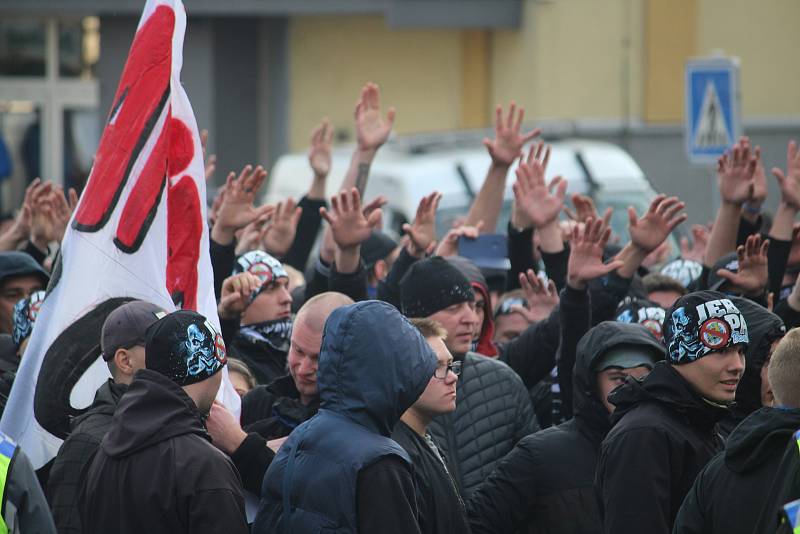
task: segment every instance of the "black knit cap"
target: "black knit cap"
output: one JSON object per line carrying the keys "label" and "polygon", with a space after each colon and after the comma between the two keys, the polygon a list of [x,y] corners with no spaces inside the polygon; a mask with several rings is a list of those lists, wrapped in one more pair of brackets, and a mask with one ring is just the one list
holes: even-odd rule
{"label": "black knit cap", "polygon": [[225,346],[222,337],[204,316],[193,311],[179,310],[165,316],[147,328],[145,351],[145,367],[160,373],[179,385],[184,386],[202,381],[216,374],[227,362]]}
{"label": "black knit cap", "polygon": [[427,317],[454,304],[471,301],[475,298],[473,290],[469,280],[460,270],[441,257],[436,256],[415,263],[401,280],[400,284],[402,313],[408,317]]}

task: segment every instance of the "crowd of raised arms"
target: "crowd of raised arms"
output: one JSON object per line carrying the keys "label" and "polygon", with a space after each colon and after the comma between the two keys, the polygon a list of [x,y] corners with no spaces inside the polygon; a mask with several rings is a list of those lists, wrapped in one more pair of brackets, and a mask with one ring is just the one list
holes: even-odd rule
{"label": "crowd of raised arms", "polygon": [[[304,197],[260,205],[267,173],[262,166],[246,164],[209,198],[210,257],[223,345],[213,325],[196,311],[170,311],[140,299],[120,304],[104,318],[96,343],[110,374],[87,410],[74,418],[54,460],[34,471],[22,447],[0,440],[4,528],[12,532],[103,533],[504,533],[619,534],[791,532],[800,486],[800,335],[800,227],[800,150],[787,139],[786,161],[771,169],[780,193],[775,213],[763,212],[769,179],[759,148],[744,136],[717,162],[718,210],[692,215],[710,223],[686,228],[685,204],[678,198],[657,194],[643,214],[629,207],[627,235],[611,233],[611,209],[599,214],[590,195],[567,195],[567,178],[544,180],[552,148],[523,126],[524,110],[514,104],[496,109],[494,136],[483,140],[491,166],[468,211],[443,236],[436,233],[440,193],[431,189],[399,236],[383,228],[384,197],[364,198],[372,162],[392,131],[396,110],[381,106],[377,84],[365,84],[355,107],[355,150],[338,192],[327,199],[334,127],[324,119],[312,133],[308,157],[311,185]],[[14,386],[61,241],[79,198],[76,192],[36,178],[27,188],[22,206],[0,228],[0,386],[3,408]],[[505,269],[459,253],[462,244],[494,232],[506,235]],[[240,413],[215,400],[224,379],[241,397]],[[507,227],[498,227],[508,181],[513,182],[513,203]],[[215,174],[215,157],[205,157],[207,179]]]}

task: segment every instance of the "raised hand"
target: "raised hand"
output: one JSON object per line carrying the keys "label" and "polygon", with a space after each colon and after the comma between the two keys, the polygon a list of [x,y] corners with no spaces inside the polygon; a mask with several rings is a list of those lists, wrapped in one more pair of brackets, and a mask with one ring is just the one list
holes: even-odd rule
{"label": "raised hand", "polygon": [[232,241],[235,232],[251,223],[272,206],[262,206],[257,208],[254,204],[258,191],[265,179],[267,174],[263,167],[259,166],[254,169],[251,165],[246,165],[237,178],[233,172],[229,174],[226,181],[224,194],[216,214],[216,220],[212,230],[212,237],[218,244],[227,245]]}
{"label": "raised hand", "polygon": [[314,173],[315,178],[324,180],[329,174],[331,167],[331,157],[334,129],[327,117],[313,130],[311,138],[311,144],[308,155],[310,165]]}
{"label": "raised hand", "polygon": [[521,161],[516,171],[517,181],[512,185],[515,197],[515,208],[523,212],[522,217],[536,228],[540,228],[557,220],[559,214],[563,207],[567,185],[567,181],[558,176],[553,179],[548,187],[545,183],[544,176],[550,153],[550,148],[543,149],[544,143],[539,143],[537,147],[532,147],[526,161]]}
{"label": "raised hand", "polygon": [[263,243],[266,232],[265,229],[275,210],[275,206],[268,206],[270,207],[255,220],[236,233],[236,242],[235,253],[238,256],[252,250],[263,248]]}
{"label": "raised hand", "polygon": [[567,281],[569,286],[575,289],[584,289],[590,280],[601,277],[622,266],[623,262],[619,260],[612,261],[607,264],[603,264],[603,252],[611,233],[611,229],[600,219],[589,218],[582,228],[575,226],[570,243],[570,253],[568,263]]}
{"label": "raised hand", "polygon": [[409,253],[416,257],[420,257],[429,252],[436,240],[436,213],[442,194],[437,192],[434,192],[429,195],[422,198],[418,206],[415,218],[412,224],[404,224],[402,228],[409,237],[407,249]]}
{"label": "raised hand", "polygon": [[787,152],[787,166],[785,174],[780,168],[776,167],[772,168],[772,173],[778,181],[781,193],[781,201],[794,210],[800,210],[800,151],[796,142],[793,140],[788,143]]}
{"label": "raised hand", "polygon": [[363,88],[355,109],[355,131],[359,150],[375,151],[386,142],[391,132],[395,117],[395,111],[393,107],[388,108],[385,120],[381,114],[379,86],[369,81]]}
{"label": "raised hand", "polygon": [[238,319],[250,303],[250,299],[254,292],[260,289],[261,285],[261,280],[254,274],[247,272],[243,272],[229,277],[224,280],[222,286],[220,300],[218,307],[218,315],[222,320]]}
{"label": "raised hand", "polygon": [[750,207],[757,208],[761,206],[767,197],[767,182],[765,169],[761,157],[761,150],[760,146],[756,146],[754,150],[754,156],[756,160],[756,165],[753,177],[753,186],[751,194],[747,201],[747,202]]}
{"label": "raised hand", "polygon": [[738,271],[734,273],[725,269],[719,269],[716,274],[725,279],[742,292],[747,297],[759,297],[763,295],[768,283],[768,266],[767,255],[769,240],[762,241],[760,235],[750,235],[744,245],[737,246]]}
{"label": "raised hand", "polygon": [[320,208],[320,214],[329,224],[334,241],[340,249],[348,249],[358,246],[370,237],[373,227],[380,219],[380,211],[376,210],[371,213],[368,218],[364,216],[361,206],[361,199],[357,189],[353,188],[349,191],[343,191],[331,197],[331,212],[324,207]]}
{"label": "raised hand", "polygon": [[[581,223],[585,222],[590,218],[599,218],[593,199],[587,195],[577,194],[573,194],[571,198],[575,211],[570,210],[566,205],[563,210],[567,216],[574,221]],[[602,218],[605,224],[609,224],[613,211],[612,207],[608,207],[605,212]]]}
{"label": "raised hand", "polygon": [[717,174],[719,191],[723,202],[740,206],[752,196],[755,188],[755,174],[757,163],[756,155],[751,149],[748,137],[744,137],[735,144],[732,149],[719,158]]}
{"label": "raised hand", "polygon": [[686,205],[676,197],[665,198],[665,195],[658,195],[653,199],[647,212],[641,218],[637,217],[636,210],[632,207],[628,207],[629,223],[629,231],[632,244],[640,250],[646,253],[650,253],[661,245],[667,238],[672,230],[687,219],[687,215],[681,212]]}
{"label": "raised hand", "polygon": [[283,202],[279,202],[263,230],[262,242],[265,250],[274,256],[281,257],[285,255],[289,250],[295,239],[297,227],[302,211],[293,198],[289,197]]}
{"label": "raised hand", "polygon": [[552,311],[559,302],[559,294],[554,282],[550,280],[546,283],[532,270],[530,269],[526,272],[519,273],[519,279],[520,285],[525,294],[528,306],[526,307],[515,305],[511,307],[511,311],[519,313],[525,317],[528,322],[533,323],[544,319],[549,316]]}
{"label": "raised hand", "polygon": [[501,105],[496,106],[495,127],[495,137],[492,141],[486,137],[483,142],[489,153],[495,166],[508,167],[521,155],[523,146],[529,141],[540,134],[541,130],[537,128],[525,134],[520,132],[524,114],[524,108],[520,107],[518,111],[515,103],[511,101],[507,117],[503,120],[503,110]]}
{"label": "raised hand", "polygon": [[434,254],[443,257],[454,256],[458,254],[458,244],[459,238],[464,237],[471,239],[476,239],[479,235],[484,226],[483,221],[479,221],[475,226],[464,225],[451,229],[440,242]]}
{"label": "raised hand", "polygon": [[212,177],[216,169],[216,164],[217,158],[215,154],[207,155],[207,145],[209,133],[207,129],[203,129],[200,133],[200,137],[205,169],[205,179],[207,183],[211,177]]}
{"label": "raised hand", "polygon": [[692,260],[702,264],[708,242],[710,231],[706,226],[700,225],[693,225],[691,229],[693,240],[690,246],[689,237],[683,236],[680,241],[681,253],[681,257],[686,260]]}

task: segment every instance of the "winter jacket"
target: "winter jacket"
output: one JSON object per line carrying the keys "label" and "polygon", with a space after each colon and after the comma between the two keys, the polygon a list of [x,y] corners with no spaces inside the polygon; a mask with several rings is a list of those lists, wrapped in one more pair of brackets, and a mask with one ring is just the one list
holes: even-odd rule
{"label": "winter jacket", "polygon": [[272,462],[264,478],[259,508],[253,528],[255,534],[290,532],[298,534],[325,532],[353,532],[418,533],[413,481],[409,455],[390,436],[402,413],[412,405],[427,386],[437,364],[436,356],[416,329],[392,306],[384,302],[367,301],[335,309],[325,323],[319,359],[317,381],[321,404],[318,413],[293,431]]}
{"label": "winter jacket", "polygon": [[443,461],[432,449],[426,440],[401,420],[392,434],[392,438],[409,454],[413,467],[413,474],[420,529],[422,534],[467,534],[469,530],[464,503]]}
{"label": "winter jacket", "polygon": [[658,362],[650,374],[641,381],[630,379],[609,396],[609,401],[616,406],[612,419],[615,425],[603,442],[595,480],[604,520],[604,532],[616,534],[665,534],[671,531],[677,513],[697,474],[723,446],[715,424],[729,413],[727,408],[702,398],[674,368],[664,362]]}
{"label": "winter jacket", "polygon": [[232,341],[229,345],[229,355],[245,362],[252,372],[258,384],[268,384],[277,378],[285,375],[286,371],[288,346],[285,351],[276,348],[269,343],[238,331],[233,337]]}
{"label": "winter jacket", "polygon": [[81,522],[85,533],[116,533],[120,534],[202,532],[248,533],[240,477],[230,460],[211,444],[196,406],[183,389],[164,376],[147,368],[137,371],[127,392],[120,400],[109,430],[88,469],[84,473],[78,499]]}
{"label": "winter jacket", "polygon": [[0,432],[0,458],[3,462],[0,467],[0,508],[3,512],[0,520],[0,530],[13,534],[56,534],[56,530],[44,495],[32,465],[27,457],[8,436]]}
{"label": "winter jacket", "polygon": [[457,384],[457,407],[455,412],[437,417],[428,429],[448,458],[451,474],[458,485],[461,495],[467,498],[492,471],[500,460],[509,452],[519,440],[536,430],[536,424],[528,392],[519,376],[504,363],[475,353],[467,353],[463,358],[462,374]]}
{"label": "winter jacket", "polygon": [[594,476],[600,445],[611,426],[609,414],[599,398],[596,386],[596,372],[591,369],[594,364],[608,349],[622,344],[640,347],[645,351],[663,356],[664,349],[643,325],[606,321],[591,330],[580,339],[574,371],[574,419],[523,438],[472,496],[467,503],[473,534],[506,534],[526,529],[530,534],[577,534],[602,533],[602,526],[594,486]]}
{"label": "winter jacket", "polygon": [[719,428],[724,437],[729,435],[738,424],[750,414],[761,408],[761,371],[764,364],[771,352],[771,346],[773,342],[782,338],[786,331],[783,321],[775,314],[748,299],[736,297],[730,297],[733,302],[745,317],[749,338],[745,361],[745,370],[736,390],[736,401],[731,408],[731,414],[720,421]]}
{"label": "winter jacket", "polygon": [[81,472],[90,462],[111,424],[113,415],[120,399],[129,387],[125,384],[118,384],[110,379],[97,390],[93,403],[85,413],[75,418],[71,424],[71,432],[61,446],[51,469],[47,487],[47,493],[56,526],[61,534],[82,532],[77,503],[77,497]]}
{"label": "winter jacket", "polygon": [[791,534],[792,530],[785,520],[784,506],[800,499],[800,429],[787,442],[772,485],[769,489],[760,499],[762,505],[756,526],[753,532],[759,534]]}
{"label": "winter jacket", "polygon": [[727,440],[725,450],[713,458],[697,477],[682,505],[675,522],[673,533],[688,534],[753,534],[760,511],[758,496],[766,495],[771,487],[786,446],[795,430],[800,427],[800,410],[773,408],[765,407],[751,414],[732,433]]}

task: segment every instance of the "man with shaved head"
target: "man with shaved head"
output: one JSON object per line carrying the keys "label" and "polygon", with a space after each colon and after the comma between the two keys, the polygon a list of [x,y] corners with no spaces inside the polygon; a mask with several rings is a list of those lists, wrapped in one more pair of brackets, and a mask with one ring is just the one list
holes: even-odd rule
{"label": "man with shaved head", "polygon": [[[318,355],[321,347],[323,329],[328,316],[337,308],[355,303],[352,299],[343,294],[335,292],[325,292],[310,299],[302,306],[294,319],[287,361],[288,373],[267,385],[258,386],[243,396],[241,424],[221,405],[215,404],[207,421],[208,430],[214,444],[230,455],[242,476],[244,487],[256,494],[260,493],[263,475],[278,448],[295,427],[313,416],[319,408],[319,399],[316,380]],[[263,446],[266,439],[269,447]]]}

